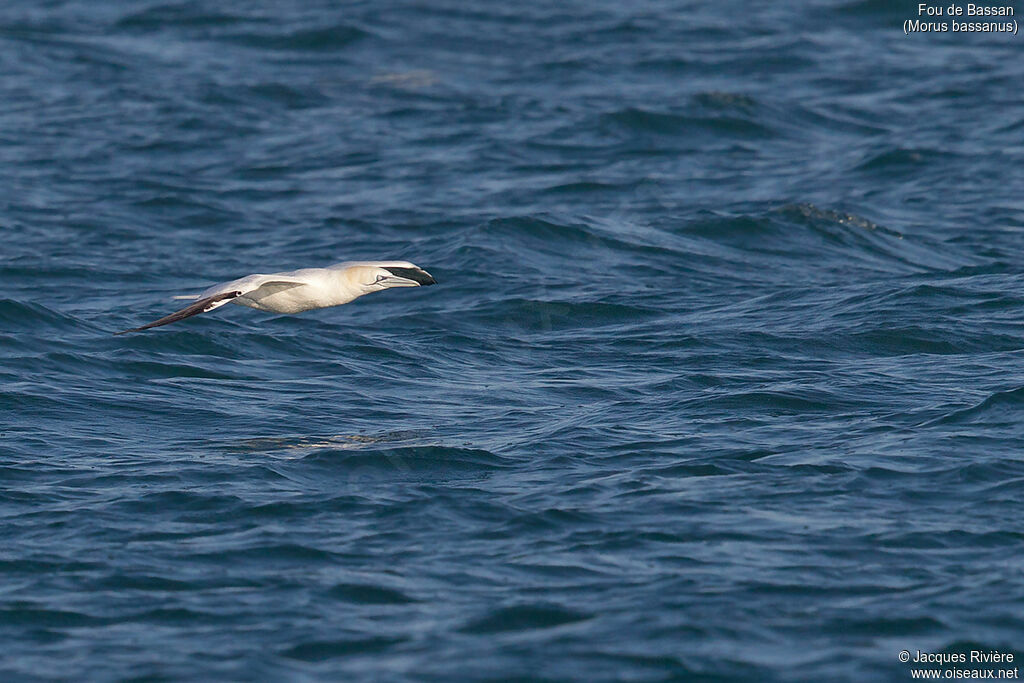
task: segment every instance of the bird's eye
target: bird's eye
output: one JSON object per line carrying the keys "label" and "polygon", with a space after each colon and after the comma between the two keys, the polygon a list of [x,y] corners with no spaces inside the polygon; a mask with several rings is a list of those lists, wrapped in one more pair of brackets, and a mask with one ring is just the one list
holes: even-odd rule
{"label": "bird's eye", "polygon": [[386,276],[381,275],[377,275],[376,277],[376,281],[374,282],[380,282],[386,279]]}

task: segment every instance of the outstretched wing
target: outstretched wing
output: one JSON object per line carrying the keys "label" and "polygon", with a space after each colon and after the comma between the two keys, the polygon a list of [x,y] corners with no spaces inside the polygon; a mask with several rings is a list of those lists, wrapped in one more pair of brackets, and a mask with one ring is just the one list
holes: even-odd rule
{"label": "outstretched wing", "polygon": [[279,291],[307,284],[300,280],[286,280],[272,276],[249,276],[244,278],[212,288],[215,293],[205,293],[194,303],[185,308],[145,325],[135,328],[128,329],[115,333],[115,335],[142,331],[176,322],[214,309],[228,303],[237,298],[263,288],[268,288]]}
{"label": "outstretched wing", "polygon": [[236,290],[217,294],[203,298],[183,309],[140,327],[127,329],[114,334],[119,335],[131,332],[137,332],[179,321],[198,314],[212,310],[242,295],[242,291]]}

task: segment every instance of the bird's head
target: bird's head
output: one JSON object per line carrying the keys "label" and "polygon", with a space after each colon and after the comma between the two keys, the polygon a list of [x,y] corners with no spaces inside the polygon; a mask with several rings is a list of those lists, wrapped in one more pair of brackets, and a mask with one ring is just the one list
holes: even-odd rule
{"label": "bird's head", "polygon": [[384,264],[373,264],[359,265],[354,268],[354,278],[364,292],[368,293],[394,287],[404,287],[427,286],[437,284],[435,279],[428,272],[409,262],[391,262]]}

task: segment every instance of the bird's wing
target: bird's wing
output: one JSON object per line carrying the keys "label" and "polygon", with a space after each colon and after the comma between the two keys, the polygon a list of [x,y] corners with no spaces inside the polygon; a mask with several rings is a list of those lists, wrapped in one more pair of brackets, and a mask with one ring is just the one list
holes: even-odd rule
{"label": "bird's wing", "polygon": [[179,321],[212,310],[230,302],[234,299],[265,288],[275,291],[280,291],[306,285],[304,280],[276,276],[254,275],[211,288],[199,297],[197,301],[183,309],[140,327],[128,329],[115,333],[115,335],[141,331]]}

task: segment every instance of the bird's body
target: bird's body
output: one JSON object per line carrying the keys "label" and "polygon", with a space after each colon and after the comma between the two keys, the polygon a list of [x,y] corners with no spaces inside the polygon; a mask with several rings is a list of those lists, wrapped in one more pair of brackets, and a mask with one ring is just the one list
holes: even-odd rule
{"label": "bird's body", "polygon": [[401,261],[376,262],[344,262],[324,268],[311,268],[268,274],[254,274],[213,286],[201,294],[175,297],[196,300],[190,306],[151,323],[117,333],[140,331],[175,322],[229,303],[239,304],[267,312],[292,314],[309,310],[346,304],[363,295],[386,288],[433,285],[437,283],[430,274],[412,263]]}
{"label": "bird's body", "polygon": [[363,294],[358,277],[358,271],[348,269],[353,265],[348,263],[324,268],[309,268],[271,274],[254,274],[229,282],[213,286],[197,297],[205,298],[227,290],[239,290],[245,292],[230,302],[269,312],[292,314],[314,309],[346,304]]}

